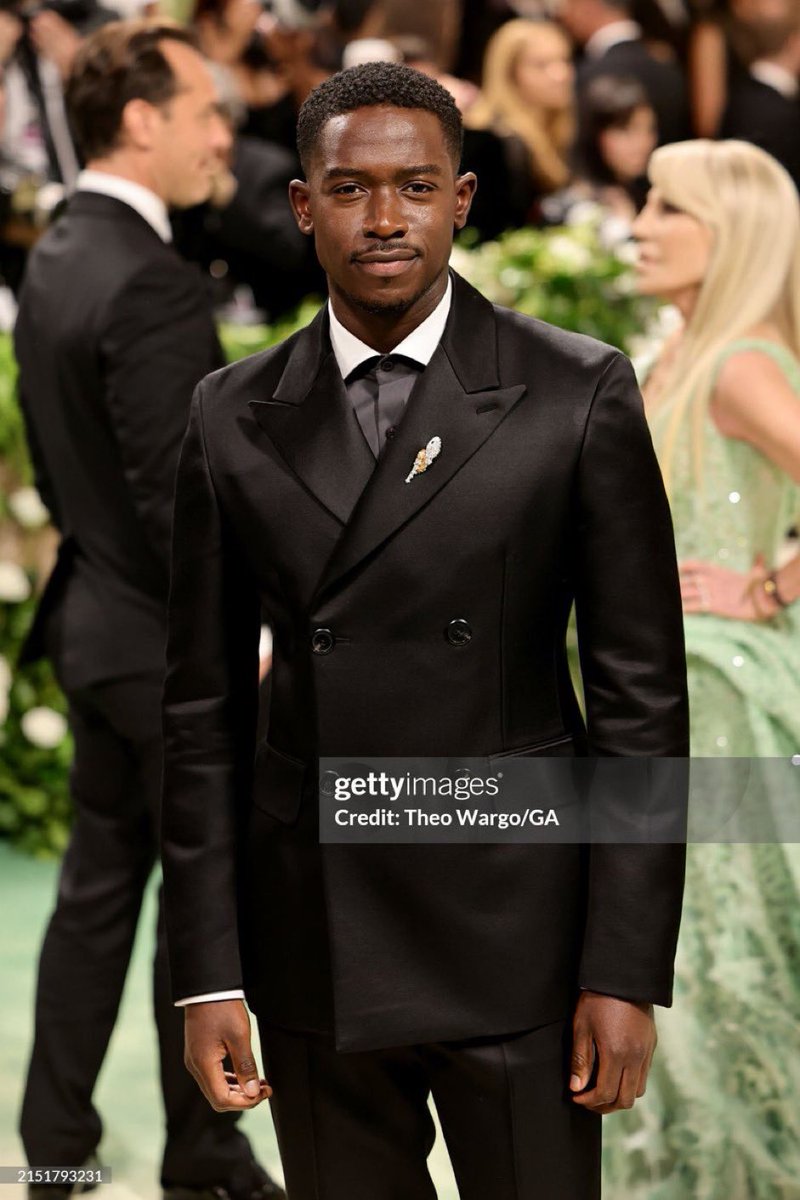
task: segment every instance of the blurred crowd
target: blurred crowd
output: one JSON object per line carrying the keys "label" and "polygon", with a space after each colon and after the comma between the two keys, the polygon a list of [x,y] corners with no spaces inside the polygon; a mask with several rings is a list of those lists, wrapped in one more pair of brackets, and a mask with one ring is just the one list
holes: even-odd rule
{"label": "blurred crowd", "polygon": [[[239,322],[276,319],[309,292],[323,290],[312,248],[296,229],[286,201],[286,183],[298,173],[294,118],[311,88],[341,67],[378,59],[402,61],[437,78],[453,93],[466,121],[464,167],[478,172],[479,187],[470,222],[480,240],[525,224],[557,224],[579,219],[587,204],[602,206],[610,236],[624,239],[645,198],[647,161],[657,145],[693,137],[739,138],[755,143],[777,158],[800,185],[800,3],[796,0],[425,0],[197,0],[187,12],[164,0],[159,12],[190,24],[214,69],[233,144],[223,155],[211,201],[175,217],[175,239],[183,254],[207,271],[218,311]],[[117,17],[155,13],[159,0],[0,0],[0,272],[8,288],[17,290],[28,251],[74,185],[81,166],[65,113],[63,87],[79,44],[93,29]]]}

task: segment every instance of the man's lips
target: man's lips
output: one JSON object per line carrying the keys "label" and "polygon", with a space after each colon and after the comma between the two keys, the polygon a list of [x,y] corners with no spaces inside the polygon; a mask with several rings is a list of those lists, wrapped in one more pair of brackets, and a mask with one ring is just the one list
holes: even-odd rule
{"label": "man's lips", "polygon": [[368,252],[355,258],[356,263],[370,274],[382,276],[395,276],[406,270],[409,264],[418,257],[417,252],[410,249],[396,249],[398,250]]}

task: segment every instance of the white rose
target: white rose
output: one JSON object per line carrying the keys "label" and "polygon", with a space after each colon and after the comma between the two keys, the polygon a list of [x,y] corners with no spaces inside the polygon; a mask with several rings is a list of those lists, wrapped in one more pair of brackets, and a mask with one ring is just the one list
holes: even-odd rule
{"label": "white rose", "polygon": [[57,747],[62,741],[66,735],[68,726],[64,717],[53,709],[43,706],[38,706],[27,711],[20,720],[21,728],[24,735],[30,743],[40,748],[49,749]]}
{"label": "white rose", "polygon": [[469,277],[472,266],[472,254],[464,248],[457,245],[453,245],[449,262],[451,267],[459,274],[465,277]]}
{"label": "white rose", "polygon": [[19,524],[26,528],[38,528],[46,524],[49,520],[49,513],[42,501],[36,488],[31,486],[19,488],[8,497],[8,506],[13,516]]}
{"label": "white rose", "polygon": [[30,596],[31,590],[27,576],[19,565],[10,561],[1,561],[0,566],[0,602],[13,603],[19,603],[25,601]]}
{"label": "white rose", "polygon": [[592,262],[592,254],[587,247],[565,235],[555,235],[548,239],[547,249],[553,261],[563,270],[569,273],[577,273],[590,267]]}
{"label": "white rose", "polygon": [[625,222],[627,232],[623,235],[623,239],[613,247],[615,256],[622,263],[629,266],[636,266],[639,256],[639,249],[638,244],[630,238],[630,224]]}
{"label": "white rose", "polygon": [[589,225],[599,225],[607,215],[605,208],[596,202],[588,199],[573,204],[568,211],[566,218],[566,224],[570,226]]}

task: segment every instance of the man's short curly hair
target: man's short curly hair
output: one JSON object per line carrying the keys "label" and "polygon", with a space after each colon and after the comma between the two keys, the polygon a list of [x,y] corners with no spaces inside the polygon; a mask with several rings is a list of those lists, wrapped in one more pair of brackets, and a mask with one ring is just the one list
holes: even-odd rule
{"label": "man's short curly hair", "polygon": [[297,126],[297,147],[303,169],[307,176],[323,127],[330,119],[360,108],[384,105],[433,113],[441,123],[448,149],[457,168],[461,158],[463,142],[463,126],[460,112],[450,93],[438,82],[419,71],[398,63],[381,61],[362,64],[341,71],[329,78],[311,92],[300,109]]}

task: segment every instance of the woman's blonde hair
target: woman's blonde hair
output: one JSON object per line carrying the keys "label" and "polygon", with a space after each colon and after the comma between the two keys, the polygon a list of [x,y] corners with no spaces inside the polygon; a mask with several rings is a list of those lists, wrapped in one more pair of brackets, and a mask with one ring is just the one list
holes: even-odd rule
{"label": "woman's blonde hair", "polygon": [[682,422],[690,416],[694,480],[702,487],[703,424],[714,383],[715,369],[722,347],[768,321],[794,353],[800,358],[800,204],[795,186],[786,170],[767,153],[748,143],[735,140],[713,141],[703,139],[668,145],[655,151],[650,161],[649,178],[663,200],[697,218],[713,232],[713,244],[710,261],[675,361],[660,393],[672,407],[667,422],[661,456],[662,469],[669,490],[674,447]]}
{"label": "woman's blonde hair", "polygon": [[567,43],[567,36],[554,22],[517,18],[504,23],[489,40],[484,59],[481,95],[464,116],[467,127],[479,129],[491,128],[501,134],[516,134],[527,147],[535,180],[549,190],[554,190],[566,184],[570,175],[567,158],[574,136],[575,120],[572,104],[551,112],[536,108],[521,97],[514,75],[522,52],[528,46],[536,43],[541,34],[556,35]]}

